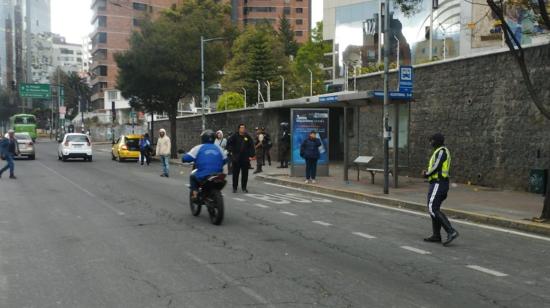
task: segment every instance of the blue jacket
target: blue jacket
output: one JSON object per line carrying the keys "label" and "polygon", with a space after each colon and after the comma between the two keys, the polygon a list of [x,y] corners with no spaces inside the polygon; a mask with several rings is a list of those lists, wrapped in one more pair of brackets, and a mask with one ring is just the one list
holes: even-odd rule
{"label": "blue jacket", "polygon": [[223,150],[219,145],[213,144],[201,144],[193,148],[181,158],[183,162],[195,162],[195,167],[194,174],[199,181],[213,174],[222,173],[224,164],[226,163],[227,158]]}
{"label": "blue jacket", "polygon": [[308,137],[308,138],[304,140],[301,146],[300,151],[300,156],[304,158],[305,159],[318,159],[320,158],[320,154],[319,147],[321,146],[321,142],[318,138],[314,139],[313,140]]}
{"label": "blue jacket", "polygon": [[140,150],[145,150],[151,146],[149,139],[143,138],[141,140],[140,138],[139,147],[140,145]]}
{"label": "blue jacket", "polygon": [[4,138],[0,138],[0,154],[4,154],[8,152],[9,140],[10,139]]}

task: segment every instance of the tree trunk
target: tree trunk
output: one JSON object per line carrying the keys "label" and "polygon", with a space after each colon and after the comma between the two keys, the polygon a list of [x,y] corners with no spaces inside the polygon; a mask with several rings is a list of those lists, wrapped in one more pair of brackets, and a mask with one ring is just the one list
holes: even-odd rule
{"label": "tree trunk", "polygon": [[177,125],[176,116],[177,112],[170,112],[169,114],[170,128],[170,136],[169,136],[171,140],[171,158],[176,158],[177,160],[177,129],[176,131]]}

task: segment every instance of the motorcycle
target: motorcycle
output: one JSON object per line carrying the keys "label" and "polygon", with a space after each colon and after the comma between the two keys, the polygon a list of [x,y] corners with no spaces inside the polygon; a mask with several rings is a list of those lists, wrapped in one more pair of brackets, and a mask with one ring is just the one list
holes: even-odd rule
{"label": "motorcycle", "polygon": [[219,174],[215,174],[208,177],[199,184],[199,188],[197,198],[193,199],[191,190],[190,192],[189,199],[191,212],[193,216],[199,216],[203,205],[205,206],[209,214],[212,224],[216,225],[220,225],[224,218],[224,204],[223,197],[221,192],[227,183],[225,174],[221,173]]}

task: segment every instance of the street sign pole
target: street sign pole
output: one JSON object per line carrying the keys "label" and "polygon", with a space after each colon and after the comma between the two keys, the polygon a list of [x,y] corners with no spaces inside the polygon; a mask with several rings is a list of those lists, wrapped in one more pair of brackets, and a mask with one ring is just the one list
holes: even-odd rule
{"label": "street sign pole", "polygon": [[385,0],[384,5],[385,10],[384,17],[384,106],[383,111],[384,115],[383,124],[384,135],[383,133],[384,141],[384,184],[383,193],[388,195],[389,191],[389,141],[391,136],[391,132],[389,126],[389,75],[389,56],[390,34],[390,25],[389,18],[390,20],[389,0]]}

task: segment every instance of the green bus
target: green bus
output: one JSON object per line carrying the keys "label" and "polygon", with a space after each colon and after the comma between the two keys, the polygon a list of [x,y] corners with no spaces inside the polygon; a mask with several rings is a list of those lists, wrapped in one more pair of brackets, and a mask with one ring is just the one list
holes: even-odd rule
{"label": "green bus", "polygon": [[10,128],[17,132],[28,132],[33,140],[34,142],[37,138],[36,117],[31,114],[14,114],[10,119]]}

